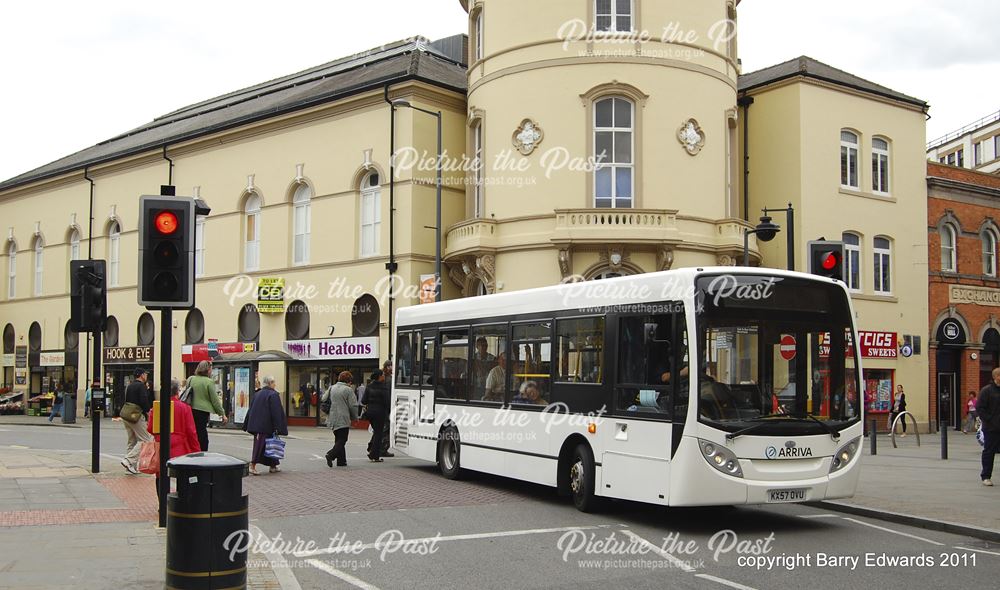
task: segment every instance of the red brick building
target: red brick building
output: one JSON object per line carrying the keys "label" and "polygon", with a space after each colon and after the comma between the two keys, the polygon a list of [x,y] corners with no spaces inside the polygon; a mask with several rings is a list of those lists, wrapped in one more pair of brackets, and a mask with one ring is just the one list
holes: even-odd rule
{"label": "red brick building", "polygon": [[992,369],[1000,365],[1000,274],[998,270],[998,242],[1000,238],[1000,177],[951,166],[928,162],[928,237],[930,342],[928,348],[930,364],[929,387],[931,421],[936,424],[939,415],[948,424],[958,428],[964,416],[969,391],[977,391],[989,381]]}

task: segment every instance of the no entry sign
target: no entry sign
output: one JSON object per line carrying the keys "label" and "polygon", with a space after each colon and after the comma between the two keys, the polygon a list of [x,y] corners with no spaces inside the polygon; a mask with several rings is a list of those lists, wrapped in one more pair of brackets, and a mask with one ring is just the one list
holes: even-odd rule
{"label": "no entry sign", "polygon": [[782,358],[787,361],[790,361],[794,359],[796,355],[796,339],[791,335],[783,335],[780,341],[779,350]]}

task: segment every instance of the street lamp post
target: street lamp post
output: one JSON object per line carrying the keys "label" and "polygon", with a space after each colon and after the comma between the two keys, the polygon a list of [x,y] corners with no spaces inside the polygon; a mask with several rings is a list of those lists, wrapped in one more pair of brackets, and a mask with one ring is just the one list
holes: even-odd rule
{"label": "street lamp post", "polygon": [[403,99],[392,100],[392,107],[409,108],[433,116],[437,119],[437,152],[436,175],[436,214],[435,235],[436,248],[435,259],[435,301],[441,301],[442,265],[442,254],[441,250],[442,240],[441,232],[442,220],[442,179],[443,155],[442,112],[429,110],[418,107]]}
{"label": "street lamp post", "polygon": [[772,240],[781,229],[779,226],[771,222],[771,217],[764,215],[760,218],[760,222],[753,230],[745,230],[744,234],[743,253],[743,266],[749,266],[749,236],[756,233],[758,241],[768,242]]}
{"label": "street lamp post", "polygon": [[794,222],[794,210],[792,204],[789,202],[787,208],[763,208],[763,215],[769,215],[773,212],[783,211],[786,215],[787,259],[787,269],[791,271],[795,271],[795,263]]}

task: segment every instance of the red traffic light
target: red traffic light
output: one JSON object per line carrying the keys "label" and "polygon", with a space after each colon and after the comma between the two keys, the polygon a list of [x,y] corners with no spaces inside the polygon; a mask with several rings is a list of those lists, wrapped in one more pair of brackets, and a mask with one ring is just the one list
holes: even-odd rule
{"label": "red traffic light", "polygon": [[172,211],[160,211],[155,217],[154,222],[154,226],[160,234],[167,235],[173,234],[178,228],[178,222],[177,217]]}
{"label": "red traffic light", "polygon": [[832,271],[837,266],[838,262],[838,256],[834,253],[830,252],[823,255],[821,261],[821,265],[824,270],[828,271]]}

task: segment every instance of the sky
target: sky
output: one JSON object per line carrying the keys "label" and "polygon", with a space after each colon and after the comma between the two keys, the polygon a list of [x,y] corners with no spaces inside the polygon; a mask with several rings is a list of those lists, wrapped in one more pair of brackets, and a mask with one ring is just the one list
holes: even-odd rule
{"label": "sky", "polygon": [[[413,35],[435,39],[467,31],[466,15],[458,0],[343,0],[266,2],[258,0],[173,0],[169,3],[100,0],[94,2],[36,0],[4,3],[0,9],[0,61],[4,82],[0,92],[0,180],[9,178],[103,141],[180,107]],[[1000,20],[1000,3],[996,0],[840,0],[834,3],[811,0],[743,0],[739,10],[739,47],[745,73],[804,55],[931,103],[931,120],[927,123],[930,140],[1000,110],[1000,47],[996,27]]]}

